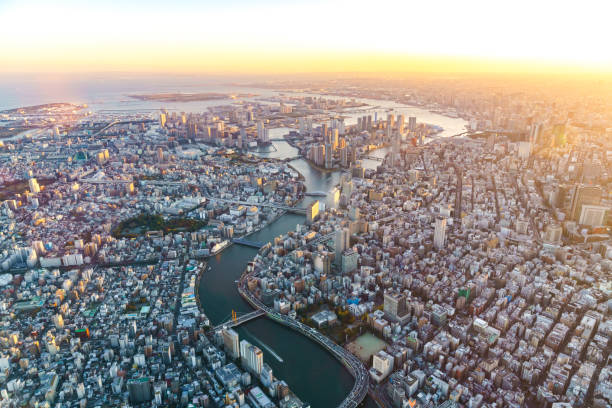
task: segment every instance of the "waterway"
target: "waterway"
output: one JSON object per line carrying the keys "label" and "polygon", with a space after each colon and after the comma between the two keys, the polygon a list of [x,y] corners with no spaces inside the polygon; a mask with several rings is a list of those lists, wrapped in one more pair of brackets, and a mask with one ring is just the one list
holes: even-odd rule
{"label": "waterway", "polygon": [[[21,83],[17,86],[15,81],[0,82],[0,110],[21,106],[64,101],[69,102],[88,103],[90,110],[102,112],[156,112],[162,107],[172,110],[188,112],[201,112],[212,106],[236,103],[231,99],[213,101],[165,103],[130,99],[127,95],[131,93],[166,92],[216,92],[255,93],[265,97],[277,95],[275,91],[267,89],[248,89],[206,84],[192,85],[191,81],[162,83],[158,82],[151,88],[151,82],[144,79],[140,82],[118,80],[114,82],[100,81],[83,80],[70,82],[60,80],[43,83],[36,80]],[[300,334],[263,317],[245,324],[237,329],[240,337],[260,347],[264,354],[264,361],[273,368],[275,376],[286,381],[293,392],[314,408],[329,408],[337,406],[349,392],[354,380],[341,363],[324,349]],[[201,305],[213,325],[229,320],[232,311],[247,312],[253,310],[238,294],[235,282],[256,253],[255,249],[234,245],[209,260],[210,270],[206,271],[201,280],[199,290]],[[418,108],[387,101],[356,99],[371,105],[343,114],[346,125],[355,124],[359,116],[368,115],[384,117],[390,112],[397,115],[416,116],[418,121],[438,125],[444,129],[437,137],[447,137],[463,132],[466,122],[461,119],[447,117]],[[291,165],[302,174],[308,191],[331,191],[339,182],[341,172],[323,172],[313,168],[303,159],[292,160]],[[251,236],[251,240],[267,242],[305,222],[303,216],[287,214]],[[261,156],[277,158],[297,157],[297,150],[284,141],[274,141],[274,148],[267,152],[258,152]],[[289,128],[270,129],[270,138],[280,138],[288,132]],[[371,160],[363,160],[362,165],[367,168],[374,168],[381,163]],[[387,153],[387,149],[379,149],[370,154],[382,158]],[[321,199],[328,207],[334,205],[329,196]],[[377,406],[367,397],[364,403],[367,408]],[[306,198],[304,205],[310,203],[310,198]]]}
{"label": "waterway", "polygon": [[[313,408],[324,408],[337,406],[351,390],[353,383],[353,378],[340,363],[323,348],[298,333],[264,318],[244,324],[236,330],[242,338],[262,348],[264,359],[273,369],[276,376],[286,381],[291,389],[303,400],[309,402]],[[224,252],[209,260],[210,270],[205,273],[201,280],[199,289],[201,305],[213,325],[230,319],[232,309],[238,312],[247,312],[253,310],[238,294],[235,282],[256,253],[255,249],[237,245],[233,245]],[[303,175],[307,191],[331,191],[339,182],[341,172],[322,172],[312,167],[303,159],[292,160],[291,165]],[[296,228],[296,224],[302,224],[306,221],[303,216],[288,214],[280,218],[269,226],[250,236],[251,240],[265,242]],[[260,156],[280,158],[297,156],[297,150],[284,141],[277,141],[269,152],[259,152]],[[270,138],[277,138],[288,132],[287,127],[270,130]],[[334,205],[332,197],[319,199],[329,207]],[[376,161],[364,161],[364,166],[372,168],[380,164]],[[379,157],[384,157],[387,149],[380,149],[372,153]],[[377,406],[367,398],[363,406],[370,408]],[[303,204],[308,204],[313,198],[307,198]]]}

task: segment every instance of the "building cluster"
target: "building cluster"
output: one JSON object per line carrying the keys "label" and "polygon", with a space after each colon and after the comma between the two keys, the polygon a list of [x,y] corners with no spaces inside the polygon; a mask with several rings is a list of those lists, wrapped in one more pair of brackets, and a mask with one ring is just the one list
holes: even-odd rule
{"label": "building cluster", "polygon": [[[420,146],[403,139],[376,171],[344,171],[339,184],[339,207],[324,211],[317,201],[308,206],[307,223],[277,238],[257,255],[248,287],[253,294],[278,312],[305,321],[318,328],[328,325],[345,325],[346,347],[355,351],[350,342],[366,330],[378,336],[384,346],[364,357],[380,398],[390,406],[406,407],[413,399],[423,406],[508,406],[589,406],[608,406],[611,401],[609,371],[612,301],[612,256],[606,215],[610,207],[606,182],[607,166],[601,145],[569,148],[555,143],[554,129],[539,130],[539,140],[517,141],[505,136],[447,141]],[[586,179],[584,170],[573,170],[589,150],[598,166],[597,178]],[[350,313],[352,319],[337,319],[331,308]],[[574,128],[567,139],[581,141],[586,137]],[[524,142],[529,144],[528,155],[523,154]]]}

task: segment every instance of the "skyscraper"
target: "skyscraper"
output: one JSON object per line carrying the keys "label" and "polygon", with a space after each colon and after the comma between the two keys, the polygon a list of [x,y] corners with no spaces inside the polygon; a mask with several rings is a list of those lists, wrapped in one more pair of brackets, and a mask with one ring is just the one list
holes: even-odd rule
{"label": "skyscraper", "polygon": [[437,249],[441,249],[445,246],[446,234],[446,218],[438,217],[435,222],[434,241],[434,245]]}
{"label": "skyscraper", "polygon": [[240,356],[239,337],[238,333],[231,329],[223,329],[222,332],[223,341],[225,348],[228,352],[232,358],[237,358]]}
{"label": "skyscraper", "polygon": [[350,243],[350,234],[348,228],[341,228],[336,231],[335,238],[335,263],[340,265],[342,257],[342,253],[349,247]]}
{"label": "skyscraper", "polygon": [[408,124],[408,128],[412,133],[415,129],[416,131],[416,117],[409,117]]}
{"label": "skyscraper", "polygon": [[333,165],[333,153],[332,144],[326,144],[325,147],[325,168],[327,169],[331,169]]}
{"label": "skyscraper", "polygon": [[258,376],[261,374],[263,367],[263,352],[257,347],[252,345],[245,340],[240,341],[240,351],[241,361],[244,367]]}
{"label": "skyscraper", "polygon": [[257,125],[257,138],[259,142],[264,143],[268,143],[269,141],[269,130],[265,127],[263,122],[258,120]]}

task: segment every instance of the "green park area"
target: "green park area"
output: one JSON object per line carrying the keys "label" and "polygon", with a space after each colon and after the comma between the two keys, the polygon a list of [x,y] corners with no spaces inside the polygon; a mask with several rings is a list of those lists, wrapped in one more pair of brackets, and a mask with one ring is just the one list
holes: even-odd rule
{"label": "green park area", "polygon": [[140,215],[127,219],[119,223],[112,231],[113,238],[134,238],[147,232],[152,231],[163,231],[164,233],[179,232],[192,232],[201,229],[206,225],[206,221],[189,218],[174,218],[164,219],[164,217],[158,214],[140,214]]}

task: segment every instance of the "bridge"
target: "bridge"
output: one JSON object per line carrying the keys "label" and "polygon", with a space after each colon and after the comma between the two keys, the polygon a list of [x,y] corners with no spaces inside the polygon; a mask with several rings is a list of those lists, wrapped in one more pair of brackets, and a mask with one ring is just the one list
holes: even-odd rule
{"label": "bridge", "polygon": [[361,157],[363,158],[361,159],[367,159],[376,161],[380,161],[381,162],[385,160],[382,158],[370,155],[366,155]]}
{"label": "bridge", "polygon": [[233,243],[250,247],[257,248],[259,249],[265,245],[265,243],[258,241],[253,241],[243,238],[236,238],[232,239]]}
{"label": "bridge", "polygon": [[356,408],[363,400],[368,393],[369,385],[369,377],[368,370],[360,360],[346,349],[338,345],[315,329],[285,315],[280,314],[264,304],[248,290],[246,283],[250,274],[245,271],[242,276],[238,284],[238,290],[241,296],[253,307],[257,310],[264,312],[271,319],[290,328],[299,332],[323,347],[342,363],[354,378],[355,382],[352,389],[345,399],[340,403],[339,408]]}
{"label": "bridge", "polygon": [[227,321],[214,327],[212,331],[216,331],[225,328],[227,329],[235,327],[252,320],[262,316],[267,313],[263,310],[257,309],[254,311],[249,313],[243,314],[239,314],[232,310],[232,317]]}

